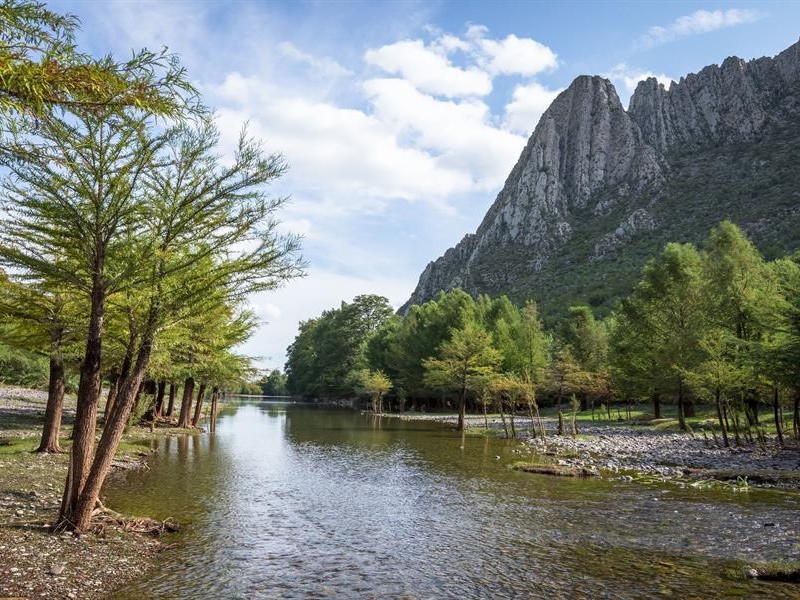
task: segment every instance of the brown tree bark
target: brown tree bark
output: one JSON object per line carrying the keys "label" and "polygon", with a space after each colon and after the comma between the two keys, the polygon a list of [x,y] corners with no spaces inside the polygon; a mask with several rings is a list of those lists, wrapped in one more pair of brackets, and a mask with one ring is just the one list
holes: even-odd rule
{"label": "brown tree bark", "polygon": [[800,440],[800,389],[795,390],[793,410],[793,432],[796,439]]}
{"label": "brown tree bark", "polygon": [[780,405],[779,390],[777,386],[773,386],[773,405],[774,419],[779,445],[783,446],[784,442],[781,414],[780,413]]}
{"label": "brown tree bark", "polygon": [[654,415],[654,419],[661,419],[661,411],[660,394],[655,392],[652,396],[653,407]]}
{"label": "brown tree bark", "polygon": [[154,410],[154,418],[156,419],[162,416],[164,400],[166,388],[166,381],[162,380],[158,383],[157,393],[155,401]]}
{"label": "brown tree bark", "polygon": [[200,384],[197,396],[194,413],[191,423],[192,427],[197,427],[199,423],[203,404],[206,392],[207,384],[204,382]]}
{"label": "brown tree bark", "polygon": [[59,437],[61,425],[65,387],[63,359],[60,348],[62,329],[56,326],[51,333],[51,348],[49,364],[49,375],[48,398],[45,413],[45,420],[41,440],[37,452],[52,453],[58,453],[62,451],[59,442]]}
{"label": "brown tree bark", "polygon": [[679,428],[684,432],[687,428],[685,419],[684,406],[684,395],[683,382],[681,377],[679,377],[678,380],[679,387],[678,392],[678,412]]}
{"label": "brown tree bark", "polygon": [[78,500],[81,495],[88,476],[94,454],[94,444],[99,396],[102,388],[101,367],[105,288],[102,274],[103,256],[95,260],[95,272],[91,294],[90,313],[84,357],[81,365],[75,422],[73,429],[73,442],[70,453],[70,464],[59,516],[54,527],[56,530],[74,527]]}
{"label": "brown tree bark", "polygon": [[110,375],[110,384],[103,415],[104,422],[107,421],[113,408],[118,390],[119,380],[119,375],[116,370],[113,370]]}
{"label": "brown tree bark", "polygon": [[190,377],[185,380],[178,425],[179,428],[189,428],[191,425],[190,418],[194,387],[194,379]]}
{"label": "brown tree bark", "polygon": [[465,431],[465,419],[466,397],[466,387],[462,385],[459,397],[459,405],[458,420],[457,431]]}
{"label": "brown tree bark", "polygon": [[212,387],[211,407],[210,416],[210,431],[214,432],[216,428],[216,424],[218,405],[219,390],[217,386]]}
{"label": "brown tree bark", "polygon": [[722,406],[720,389],[718,387],[716,390],[715,397],[716,409],[719,423],[722,434],[724,447],[730,447],[727,428],[725,420],[723,414],[723,410]]}
{"label": "brown tree bark", "polygon": [[151,343],[144,341],[137,355],[136,363],[129,375],[121,385],[115,405],[105,426],[84,485],[76,499],[70,522],[70,528],[79,531],[86,531],[90,525],[92,512],[95,507],[104,481],[110,469],[116,450],[123,435],[131,411],[136,401],[136,397],[142,385],[150,355]]}
{"label": "brown tree bark", "polygon": [[176,384],[170,382],[169,393],[169,397],[168,404],[165,416],[168,418],[172,417],[174,409],[174,404],[177,393],[178,388]]}

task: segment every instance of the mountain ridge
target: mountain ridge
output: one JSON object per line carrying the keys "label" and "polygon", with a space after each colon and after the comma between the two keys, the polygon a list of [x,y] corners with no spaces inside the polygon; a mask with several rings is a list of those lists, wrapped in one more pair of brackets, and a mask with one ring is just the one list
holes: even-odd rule
{"label": "mountain ridge", "polygon": [[[632,285],[646,257],[672,236],[678,241],[699,241],[713,224],[727,217],[743,226],[759,245],[778,252],[800,248],[800,234],[787,227],[787,220],[799,230],[800,202],[800,175],[790,166],[800,159],[800,45],[799,41],[776,56],[745,61],[734,56],[683,77],[666,88],[651,77],[639,83],[625,111],[611,82],[599,76],[580,75],[545,111],[479,228],[426,266],[413,293],[400,312],[435,296],[438,291],[461,288],[473,295],[504,293],[516,298],[533,297],[550,312],[565,300],[586,302],[607,310],[616,296]],[[616,284],[604,291],[598,278],[614,275]],[[735,189],[725,182],[725,173],[741,184]]]}

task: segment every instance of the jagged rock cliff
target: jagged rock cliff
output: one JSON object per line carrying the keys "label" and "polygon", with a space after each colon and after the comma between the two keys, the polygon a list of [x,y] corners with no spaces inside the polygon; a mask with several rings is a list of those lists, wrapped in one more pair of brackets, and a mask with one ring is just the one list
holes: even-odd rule
{"label": "jagged rock cliff", "polygon": [[557,97],[541,118],[518,161],[475,234],[470,234],[425,269],[413,294],[401,312],[441,291],[460,287],[470,293],[507,294],[516,298],[535,297],[550,314],[571,302],[585,302],[607,308],[619,294],[629,291],[646,257],[656,252],[667,240],[699,242],[713,225],[726,217],[742,225],[767,254],[800,248],[800,41],[777,56],[749,61],[731,58],[683,78],[666,89],[653,78],[640,82],[625,111],[611,82],[600,77],[580,76]]}

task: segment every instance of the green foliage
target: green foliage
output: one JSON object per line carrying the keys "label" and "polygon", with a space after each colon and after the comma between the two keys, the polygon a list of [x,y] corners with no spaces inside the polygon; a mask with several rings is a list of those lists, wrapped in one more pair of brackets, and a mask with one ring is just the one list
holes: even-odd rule
{"label": "green foliage", "polygon": [[274,369],[266,376],[261,379],[259,383],[261,395],[269,396],[283,396],[288,395],[289,392],[287,378],[280,370]]}
{"label": "green foliage", "polygon": [[352,390],[351,373],[367,368],[366,352],[371,338],[392,320],[394,312],[386,298],[374,295],[357,296],[351,303],[342,302],[340,308],[326,311],[320,317],[300,323],[300,332],[287,352],[286,371],[289,389],[295,394],[309,396],[347,396]]}
{"label": "green foliage", "polygon": [[493,376],[502,359],[501,353],[492,346],[491,334],[475,322],[467,322],[463,327],[453,330],[448,340],[442,342],[435,357],[426,358],[422,363],[425,370],[424,381],[429,387],[461,392],[474,391]]}

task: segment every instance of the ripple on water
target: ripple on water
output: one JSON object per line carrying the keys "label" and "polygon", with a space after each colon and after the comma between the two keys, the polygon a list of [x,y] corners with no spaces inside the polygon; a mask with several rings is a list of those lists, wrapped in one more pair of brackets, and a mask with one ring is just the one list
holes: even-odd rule
{"label": "ripple on water", "polygon": [[[460,436],[435,424],[420,424],[391,419],[377,420],[350,412],[250,403],[221,419],[215,435],[165,442],[148,473],[134,474],[108,492],[110,505],[119,510],[163,517],[172,516],[189,526],[178,538],[179,548],[163,554],[156,569],[141,583],[119,593],[120,598],[162,597],[177,598],[343,597],[388,598],[637,598],[664,595],[700,597],[747,593],[748,597],[793,598],[797,588],[731,581],[720,574],[735,559],[799,557],[796,498],[764,497],[762,502],[718,497],[718,492],[697,491],[689,496],[632,484],[539,477],[507,470],[503,465],[518,459],[513,442]],[[764,529],[766,521],[779,525]]]}

